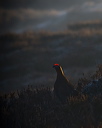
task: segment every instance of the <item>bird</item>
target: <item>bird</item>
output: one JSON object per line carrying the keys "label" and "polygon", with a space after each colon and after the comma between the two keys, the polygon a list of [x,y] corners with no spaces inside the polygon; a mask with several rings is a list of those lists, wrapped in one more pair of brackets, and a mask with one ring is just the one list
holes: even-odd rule
{"label": "bird", "polygon": [[54,67],[57,73],[57,77],[56,80],[54,84],[54,93],[62,103],[66,103],[68,98],[68,97],[77,95],[78,93],[74,88],[67,78],[65,77],[64,72],[61,66],[59,65],[61,64],[54,64],[53,67],[53,69]]}

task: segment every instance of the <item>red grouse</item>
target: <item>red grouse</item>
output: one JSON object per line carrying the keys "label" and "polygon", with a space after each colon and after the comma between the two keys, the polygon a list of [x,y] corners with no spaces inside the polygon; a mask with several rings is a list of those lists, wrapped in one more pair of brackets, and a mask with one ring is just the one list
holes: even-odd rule
{"label": "red grouse", "polygon": [[57,73],[57,78],[54,85],[54,94],[58,97],[61,102],[65,103],[66,102],[68,97],[73,96],[78,94],[76,90],[75,91],[72,85],[67,79],[65,76],[61,66],[58,64],[54,64],[53,66],[55,69]]}

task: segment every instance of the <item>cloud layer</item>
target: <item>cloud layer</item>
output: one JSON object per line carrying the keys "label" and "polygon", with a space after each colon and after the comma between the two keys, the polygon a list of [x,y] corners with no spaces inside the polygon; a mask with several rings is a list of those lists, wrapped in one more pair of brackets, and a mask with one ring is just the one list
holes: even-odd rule
{"label": "cloud layer", "polygon": [[10,9],[17,9],[24,8],[28,8],[39,9],[37,10],[41,9],[45,9],[43,10],[48,9],[61,9],[68,8],[68,7],[73,5],[77,3],[79,3],[83,0],[76,0],[78,1],[74,0],[68,1],[70,0],[66,1],[68,0],[8,0],[10,1],[6,0],[1,0],[0,5],[1,8]]}
{"label": "cloud layer", "polygon": [[[91,17],[90,13],[94,14],[94,18],[98,14],[102,13],[102,1],[97,2],[89,1],[77,3],[73,0],[70,3],[62,1],[63,0],[59,0],[59,4],[58,4],[58,0],[55,1],[55,4],[49,0],[49,3],[47,0],[43,1],[43,3],[41,2],[30,0],[31,1],[25,0],[25,4],[24,5],[24,0],[14,0],[16,1],[11,0],[5,4],[4,5],[5,0],[4,1],[2,0],[0,6],[0,25],[1,29],[0,31],[4,31],[18,29],[23,27],[28,28],[34,28],[34,25],[36,29],[38,25],[38,28],[46,27],[46,25],[51,25],[51,22],[54,23],[54,20],[55,21],[59,23],[60,22],[61,24],[62,20],[67,20],[66,22],[70,21],[73,20],[77,20],[81,17],[78,17],[78,15],[85,15],[86,13],[86,17],[87,19],[93,17],[93,14]],[[64,5],[66,4],[68,5],[67,7],[65,6],[63,10],[63,5]],[[58,5],[60,9],[57,8],[57,4]],[[21,4],[22,6],[24,8],[21,8]],[[65,23],[65,21],[62,23],[63,24]],[[45,8],[45,9],[43,8],[44,6]],[[62,8],[61,5],[61,4],[62,4]],[[51,6],[54,5],[53,7]],[[27,6],[28,8],[25,7]],[[100,14],[99,17],[100,19]],[[15,5],[14,4],[15,1]],[[18,1],[18,5],[17,3]],[[74,1],[74,5],[73,3]],[[7,5],[8,3],[8,7]],[[2,8],[1,6],[2,4]],[[35,7],[36,5],[36,9]],[[15,10],[14,8],[15,7]]]}
{"label": "cloud layer", "polygon": [[94,2],[85,2],[85,3],[81,5],[83,6],[76,5],[64,10],[57,10],[53,9],[47,10],[37,10],[29,8],[27,9],[24,8],[20,9],[5,9],[1,8],[0,11],[0,23],[3,23],[5,20],[5,22],[9,22],[13,19],[17,19],[21,21],[32,19],[36,19],[48,17],[60,16],[63,15],[73,12],[75,13],[76,12],[80,12],[78,13],[83,12],[102,12],[102,2],[100,3],[95,4]]}

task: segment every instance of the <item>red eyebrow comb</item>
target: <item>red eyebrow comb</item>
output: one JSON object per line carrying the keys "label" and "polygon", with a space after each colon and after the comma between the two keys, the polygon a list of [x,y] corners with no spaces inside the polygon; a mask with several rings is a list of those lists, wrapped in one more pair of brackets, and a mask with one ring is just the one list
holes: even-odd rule
{"label": "red eyebrow comb", "polygon": [[61,66],[58,64],[54,64],[54,66]]}

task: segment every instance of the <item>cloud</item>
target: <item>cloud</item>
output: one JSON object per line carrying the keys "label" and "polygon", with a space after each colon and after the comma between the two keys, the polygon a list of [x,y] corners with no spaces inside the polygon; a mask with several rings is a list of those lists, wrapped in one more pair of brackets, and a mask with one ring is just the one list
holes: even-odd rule
{"label": "cloud", "polygon": [[27,9],[23,8],[25,9],[0,9],[0,23],[1,31],[4,31],[6,28],[6,30],[23,27],[23,29],[25,25],[25,28],[36,26],[37,24],[41,24],[39,25],[44,27],[45,26],[45,22],[48,21],[52,20],[54,18],[65,16],[68,12],[68,10],[57,10],[53,9],[49,10],[40,10],[30,9],[32,8]]}
{"label": "cloud", "polygon": [[68,1],[70,0],[66,1],[68,0],[0,0],[0,8],[11,9],[17,9],[24,8],[28,8],[39,9],[37,10],[42,9],[42,10],[45,9],[43,10],[48,9],[63,9],[68,7],[76,3],[80,3],[80,0],[74,0]]}
{"label": "cloud", "polygon": [[83,9],[83,12],[102,12],[102,2],[86,2],[82,4],[82,8],[80,9]]}
{"label": "cloud", "polygon": [[[1,27],[0,31],[10,30],[27,29],[32,28],[43,27],[43,29],[46,25],[49,26],[49,24],[56,24],[57,27],[58,22],[60,23],[61,21],[61,24],[63,19],[63,23],[70,21],[80,20],[81,17],[78,18],[78,16],[85,14],[84,17],[86,16],[86,20],[88,18],[92,19],[91,18],[90,14],[92,13],[95,14],[94,17],[97,17],[97,14],[101,12],[102,12],[102,3],[101,1],[96,2],[91,1],[81,2],[80,1],[76,3],[75,4],[75,0],[72,0],[71,3],[66,2],[66,6],[64,6],[65,4],[63,1],[63,0],[55,0],[55,6],[54,3],[49,0],[49,2],[49,4],[47,1],[47,0],[42,1],[38,3],[39,0],[38,1],[34,0],[30,0],[30,2],[27,0],[25,0],[25,4],[24,5],[24,0],[15,0],[15,2],[12,0],[8,1],[10,2],[8,5],[8,2],[4,4],[2,0],[0,7],[0,29]],[[17,8],[15,8],[17,1],[18,3]],[[60,9],[57,8],[57,4],[58,5]],[[23,5],[23,8],[21,8],[21,5]],[[49,5],[50,2],[51,4],[51,7],[50,4]],[[4,0],[5,3],[6,0]],[[64,8],[62,7],[63,5],[64,7]],[[2,8],[1,6],[2,4]],[[12,7],[10,6],[12,5]],[[52,6],[53,4],[54,6]],[[34,27],[35,25],[36,27]],[[11,2],[11,5],[10,4]],[[43,8],[44,7],[46,8]],[[55,29],[55,26],[54,27]]]}
{"label": "cloud", "polygon": [[90,8],[89,9],[90,12],[102,12],[102,2],[96,4]]}
{"label": "cloud", "polygon": [[53,17],[65,15],[72,12],[81,12],[79,13],[84,12],[102,12],[102,1],[101,3],[97,3],[97,4],[93,2],[86,2],[81,5],[74,5],[67,9],[59,10],[55,9],[43,10],[28,8],[28,9],[25,8],[21,9],[23,8],[19,9],[5,9],[1,8],[0,11],[0,23],[5,22],[10,22],[12,20],[22,21],[35,19],[39,19],[47,17]]}
{"label": "cloud", "polygon": [[1,21],[3,18],[5,21],[9,21],[13,18],[18,18],[16,19],[23,20],[30,19],[39,18],[53,16],[57,16],[62,15],[66,13],[65,11],[51,10],[45,10],[41,11],[41,10],[27,9],[20,9],[14,10],[0,9],[0,17]]}

